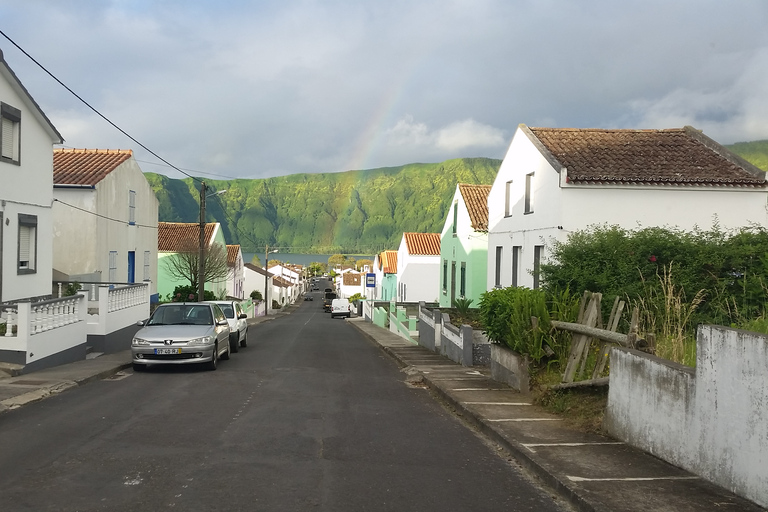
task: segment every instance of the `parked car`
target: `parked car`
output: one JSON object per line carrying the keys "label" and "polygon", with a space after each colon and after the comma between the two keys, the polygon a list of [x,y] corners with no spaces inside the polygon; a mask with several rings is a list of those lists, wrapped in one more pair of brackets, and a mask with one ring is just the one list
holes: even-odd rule
{"label": "parked car", "polygon": [[247,347],[247,316],[243,311],[239,301],[233,300],[231,301],[207,301],[207,302],[219,305],[227,319],[230,327],[230,346],[231,352],[235,353],[239,351],[239,347]]}
{"label": "parked car", "polygon": [[333,300],[331,306],[331,318],[338,316],[349,318],[351,316],[350,309],[350,305],[348,299],[345,298],[341,299],[337,298]]}
{"label": "parked car", "polygon": [[158,306],[148,320],[139,323],[142,327],[133,337],[131,347],[133,367],[135,371],[143,371],[150,364],[205,364],[208,370],[216,370],[219,358],[227,360],[230,356],[230,346],[229,342],[230,330],[226,316],[217,304],[205,303],[169,303]]}
{"label": "parked car", "polygon": [[313,296],[308,294],[304,296],[304,301],[313,301]]}

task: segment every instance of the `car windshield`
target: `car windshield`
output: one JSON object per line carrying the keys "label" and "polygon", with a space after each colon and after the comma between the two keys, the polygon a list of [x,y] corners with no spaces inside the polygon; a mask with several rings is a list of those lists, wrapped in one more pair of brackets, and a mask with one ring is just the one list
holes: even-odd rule
{"label": "car windshield", "polygon": [[157,308],[157,309],[147,323],[147,325],[212,325],[213,323],[210,307],[206,305],[195,305],[179,304],[177,305],[165,305]]}
{"label": "car windshield", "polygon": [[233,304],[219,304],[220,308],[227,318],[234,318],[234,309],[232,305]]}

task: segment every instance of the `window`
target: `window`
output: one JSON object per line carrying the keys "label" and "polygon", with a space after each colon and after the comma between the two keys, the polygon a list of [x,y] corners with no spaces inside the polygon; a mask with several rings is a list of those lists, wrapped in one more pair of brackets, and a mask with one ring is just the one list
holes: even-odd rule
{"label": "window", "polygon": [[519,265],[519,261],[521,249],[521,246],[513,246],[512,251],[512,281],[511,285],[515,287],[519,286],[518,283]]}
{"label": "window", "polygon": [[144,251],[143,274],[143,281],[150,281],[150,251]]}
{"label": "window", "polygon": [[109,256],[109,271],[108,280],[110,284],[116,282],[117,268],[117,251],[110,251]]}
{"label": "window", "polygon": [[511,190],[513,182],[511,181],[507,181],[505,189],[505,217],[508,217],[512,215],[511,194]]}
{"label": "window", "polygon": [[136,196],[136,192],[130,189],[129,194],[129,225],[135,225],[136,221],[135,214],[135,210],[136,206],[135,202]]}
{"label": "window", "polygon": [[442,288],[443,294],[447,294],[447,280],[448,268],[448,264],[447,260],[443,260],[443,271]]}
{"label": "window", "polygon": [[0,156],[0,161],[2,161],[18,165],[20,164],[20,131],[21,111],[4,103],[0,103],[0,122],[1,126],[0,135],[0,145],[1,149]]}
{"label": "window", "polygon": [[544,246],[534,246],[534,251],[533,274],[533,289],[538,289],[540,285],[540,267]]}
{"label": "window", "polygon": [[495,275],[495,287],[500,288],[501,286],[501,267],[503,250],[503,246],[497,246],[496,249]]}
{"label": "window", "polygon": [[466,294],[466,263],[462,261],[460,269],[460,297],[464,298]]}
{"label": "window", "polygon": [[458,213],[457,202],[454,202],[453,209],[453,223],[452,232],[453,236],[457,236],[457,221]]}
{"label": "window", "polygon": [[18,214],[18,274],[29,274],[36,273],[37,223],[37,216],[22,214]]}
{"label": "window", "polygon": [[527,175],[526,174],[525,193],[525,209],[524,213],[527,214],[533,213],[533,182],[534,174],[532,173]]}

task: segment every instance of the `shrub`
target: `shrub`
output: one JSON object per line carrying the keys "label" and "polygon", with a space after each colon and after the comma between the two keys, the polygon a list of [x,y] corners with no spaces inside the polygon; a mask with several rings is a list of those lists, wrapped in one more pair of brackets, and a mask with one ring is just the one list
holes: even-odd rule
{"label": "shrub", "polygon": [[474,299],[458,298],[459,299],[454,299],[452,307],[456,309],[458,314],[464,316],[468,314],[470,307]]}
{"label": "shrub", "polygon": [[[555,343],[556,339],[549,335],[550,327],[550,316],[547,305],[546,296],[542,290],[533,290],[525,288],[511,287],[503,289],[496,289],[486,292],[481,296],[480,307],[481,316],[488,336],[491,341],[504,344],[510,348],[524,355],[528,355],[533,361],[538,362],[547,354],[546,346]],[[532,316],[539,320],[535,326],[532,322]]]}
{"label": "shrub", "polygon": [[349,302],[353,302],[356,301],[361,300],[364,298],[360,293],[356,293],[350,297],[348,298]]}
{"label": "shrub", "polygon": [[255,302],[259,302],[263,300],[263,297],[260,291],[256,290],[253,290],[250,294],[250,298]]}
{"label": "shrub", "polygon": [[[197,302],[198,298],[198,294],[196,289],[193,289],[191,285],[177,285],[174,290],[171,297],[171,302]],[[208,290],[204,290],[204,300],[216,300],[215,294]]]}
{"label": "shrub", "polygon": [[273,299],[272,302],[272,309],[281,309],[282,306],[277,302],[278,301]]}

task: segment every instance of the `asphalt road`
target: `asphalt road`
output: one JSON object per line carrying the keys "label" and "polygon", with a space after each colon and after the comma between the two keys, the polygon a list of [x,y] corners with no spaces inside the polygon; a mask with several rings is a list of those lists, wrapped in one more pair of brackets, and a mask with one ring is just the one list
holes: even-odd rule
{"label": "asphalt road", "polygon": [[557,511],[563,506],[525,477],[514,464],[499,456],[423,389],[410,387],[394,362],[343,320],[322,312],[322,301],[305,302],[293,314],[249,328],[249,346],[222,363],[215,373],[189,368],[154,368],[147,372],[92,383],[0,416],[0,511],[15,511],[174,510],[195,511],[469,511]]}

